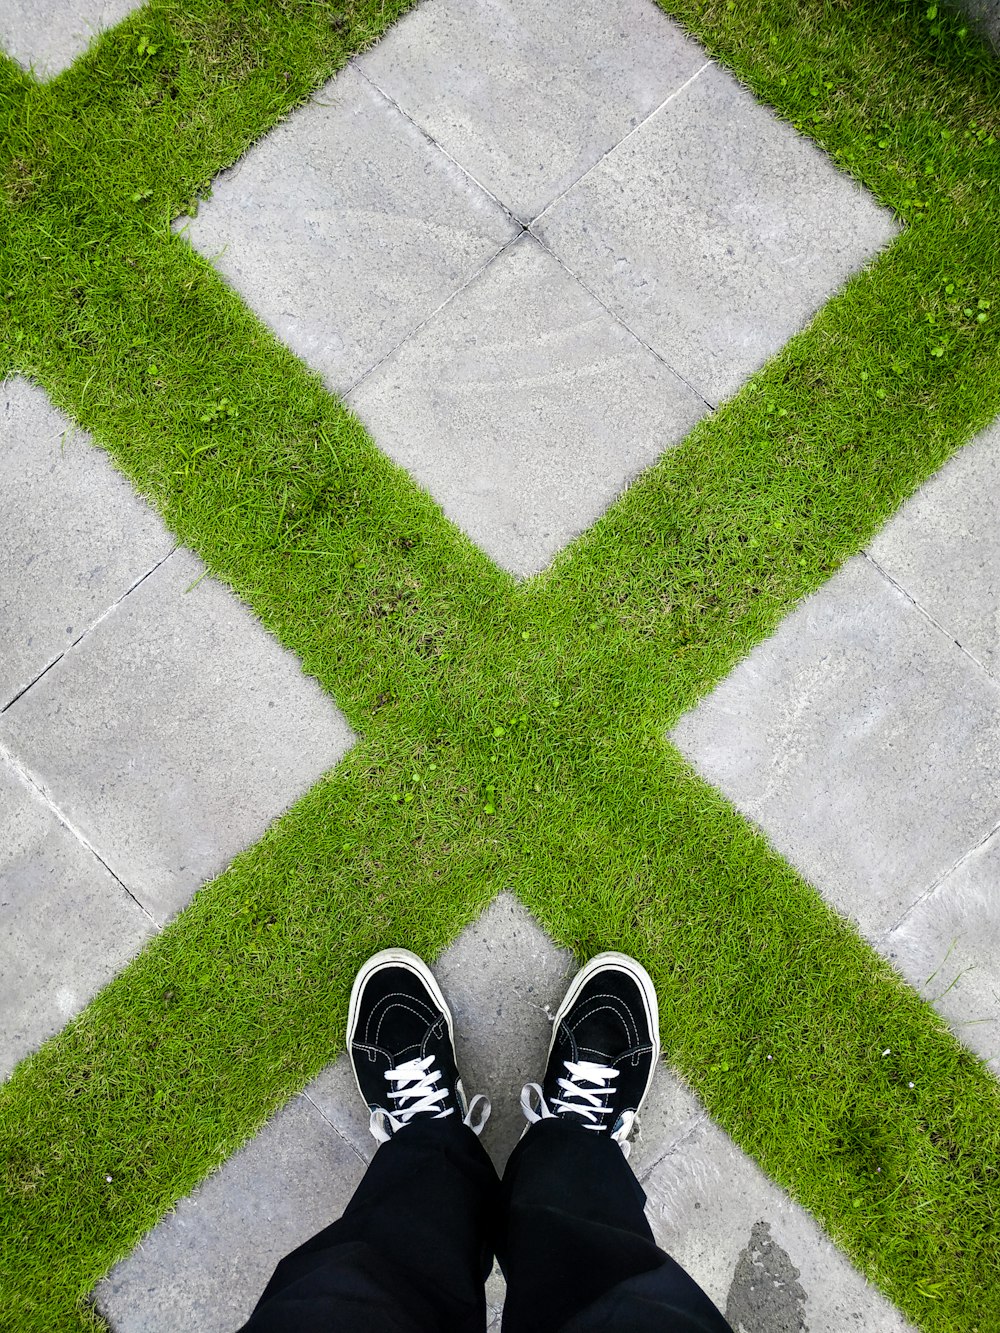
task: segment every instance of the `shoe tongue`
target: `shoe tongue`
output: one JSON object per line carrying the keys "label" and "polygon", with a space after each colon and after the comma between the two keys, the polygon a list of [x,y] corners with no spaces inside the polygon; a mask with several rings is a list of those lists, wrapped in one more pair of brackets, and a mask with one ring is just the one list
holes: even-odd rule
{"label": "shoe tongue", "polygon": [[581,995],[575,1014],[571,1016],[574,1042],[578,1053],[577,1058],[606,1066],[611,1064],[633,1044],[633,1026],[628,1005],[617,993],[612,979],[608,978],[600,984],[601,996],[594,994],[594,985],[589,985]]}
{"label": "shoe tongue", "polygon": [[[590,1048],[580,1045],[576,1059],[576,1063],[583,1063],[599,1067],[602,1071],[609,1070],[616,1072],[614,1057],[610,1056],[607,1048]],[[582,1075],[582,1083],[589,1088],[607,1086],[606,1082],[598,1079],[593,1084],[586,1075]]]}

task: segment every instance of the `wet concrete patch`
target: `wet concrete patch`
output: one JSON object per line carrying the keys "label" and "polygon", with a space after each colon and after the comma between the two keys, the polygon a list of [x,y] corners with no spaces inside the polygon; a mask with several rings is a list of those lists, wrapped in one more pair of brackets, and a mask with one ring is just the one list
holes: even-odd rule
{"label": "wet concrete patch", "polygon": [[769,1224],[762,1219],[753,1224],[749,1243],[738,1258],[724,1313],[736,1333],[806,1333],[805,1310],[806,1293],[799,1282],[800,1272],[792,1263],[787,1252],[773,1240]]}

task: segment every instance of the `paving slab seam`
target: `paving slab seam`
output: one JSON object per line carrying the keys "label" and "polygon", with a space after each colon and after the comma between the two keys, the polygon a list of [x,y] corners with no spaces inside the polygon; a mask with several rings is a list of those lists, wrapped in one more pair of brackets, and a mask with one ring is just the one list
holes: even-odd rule
{"label": "paving slab seam", "polygon": [[[662,1164],[672,1156],[686,1148],[688,1144],[706,1124],[712,1125],[711,1117],[703,1107],[685,1126],[677,1136],[670,1140],[664,1150],[651,1160],[643,1163],[641,1171],[637,1175],[640,1184],[644,1184]],[[662,1062],[675,1078],[676,1072],[667,1064]],[[641,1118],[639,1144],[641,1149]]]}
{"label": "paving slab seam", "polygon": [[368,1166],[368,1160],[359,1150],[357,1146],[326,1114],[320,1104],[310,1095],[308,1088],[304,1088],[298,1095],[305,1099],[315,1110],[323,1121],[336,1135],[340,1140],[346,1144],[363,1165]]}
{"label": "paving slab seam", "polygon": [[553,251],[543,238],[532,230],[533,222],[525,230],[561,267],[565,273],[588,293],[605,311],[610,317],[654,357],[678,382],[682,384],[713,413],[717,410],[718,404],[712,402],[678,370],[668,362],[660,352],[647,341],[613,309],[605,301],[597,292],[566,263],[564,259]]}
{"label": "paving slab seam", "polygon": [[982,848],[1000,833],[1000,821],[974,844],[964,851],[951,866],[943,872],[911,903],[898,920],[881,932],[873,942],[875,948],[886,957],[890,943],[890,938],[916,910],[919,906],[939,889],[949,877],[965,864]]}
{"label": "paving slab seam", "polygon": [[176,544],[169,552],[141,575],[90,624],[75,638],[25,686],[0,708],[0,717],[5,713],[37,684],[96,628],[134,591],[153,574],[180,549]]}
{"label": "paving slab seam", "polygon": [[575,189],[613,153],[617,151],[667,105],[673,101],[701,76],[705,70],[717,62],[709,58],[683,83],[631,127],[625,135],[609,147],[578,177],[558,193],[527,225],[529,230],[559,204],[566,195]]}
{"label": "paving slab seam", "polygon": [[411,115],[358,63],[357,58],[353,58],[347,63],[372,89],[381,98],[414,128],[426,142],[439,152],[470,182],[491,200],[522,232],[528,225],[516,217],[509,206],[492,190],[478,179],[467,166],[456,158],[423,126]]}
{"label": "paving slab seam", "polygon": [[366,380],[427,325],[473,282],[528,229],[501,199],[474,177],[468,169],[443,148],[441,144],[394,100],[353,58],[348,64],[372,90],[399,114],[420,136],[453,165],[460,173],[493,202],[519,230],[443,301],[410,329],[407,335],[376,361],[345,389],[341,396],[344,401],[364,384]]}
{"label": "paving slab seam", "polygon": [[866,550],[862,550],[859,554],[872,565],[879,575],[913,605],[916,610],[942,635],[985,675],[993,685],[1000,686],[1000,682],[986,666],[977,658],[946,628],[900,583]]}
{"label": "paving slab seam", "polygon": [[349,400],[366,382],[379,369],[395,356],[471,285],[483,276],[493,264],[524,236],[528,229],[514,219],[520,229],[508,240],[460,286],[415,326],[408,333],[403,339],[365,371],[341,396],[342,400],[350,406]]}
{"label": "paving slab seam", "polygon": [[144,905],[130,890],[82,832],[55,803],[43,785],[0,740],[0,761],[6,762],[17,775],[41,800],[46,807],[64,828],[94,857],[138,908],[154,927],[158,934],[163,929]]}

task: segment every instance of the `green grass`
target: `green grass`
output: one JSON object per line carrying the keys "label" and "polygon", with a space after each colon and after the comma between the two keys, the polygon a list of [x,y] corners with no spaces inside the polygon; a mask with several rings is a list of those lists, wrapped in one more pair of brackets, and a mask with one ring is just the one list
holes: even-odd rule
{"label": "green grass", "polygon": [[1000,207],[996,70],[983,48],[919,4],[666,4],[757,91],[898,212],[908,229],[733,400],[703,422],[544,574],[520,587],[492,566],[376,448],[349,414],[250,314],[168,225],[206,190],[211,177],[393,19],[402,7],[202,3],[156,3],[124,23],[62,77],[40,88],[0,61],[1,371],[29,374],[110,452],[119,467],[333,695],[364,741],[195,901],[74,1023],[21,1065],[0,1092],[0,1329],[47,1331],[90,1326],[85,1294],[160,1216],[338,1052],[352,971],[370,951],[400,941],[432,957],[503,887],[512,887],[555,937],[579,953],[624,947],[649,965],[662,999],[664,1048],[722,1126],[804,1205],[915,1323],[931,1331],[1000,1328],[996,1210],[1000,1109],[997,1083],[897,976],[672,749],[669,725],[864,541],[911,490],[1000,409],[994,221]]}

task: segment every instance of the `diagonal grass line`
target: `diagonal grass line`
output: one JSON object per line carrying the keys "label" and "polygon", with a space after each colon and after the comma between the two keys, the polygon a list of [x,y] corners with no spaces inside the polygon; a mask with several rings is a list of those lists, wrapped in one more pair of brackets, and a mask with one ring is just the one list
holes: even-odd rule
{"label": "diagonal grass line", "polygon": [[[17,1329],[73,1327],[75,1305],[115,1257],[340,1049],[348,986],[360,960],[402,936],[431,958],[502,886],[513,887],[558,939],[583,955],[612,944],[629,949],[651,968],[662,1000],[664,1049],[698,1089],[715,1119],[825,1225],[908,1314],[930,1328],[989,1326],[996,1315],[994,1208],[1000,1131],[1000,1088],[925,1005],[673,751],[652,754],[627,734],[602,748],[579,745],[538,785],[521,780],[493,822],[470,812],[473,773],[457,745],[439,747],[440,764],[413,806],[397,811],[390,793],[402,775],[401,760],[360,748],[222,876],[70,1027],[19,1067],[0,1105],[4,1151],[3,1310]],[[935,1302],[920,1299],[914,1276],[940,1293]]]}
{"label": "diagonal grass line", "polygon": [[[995,400],[995,349],[988,326],[967,329],[940,292],[943,261],[968,283],[996,277],[982,238],[995,185],[984,166],[991,104],[976,49],[945,45],[888,6],[867,6],[853,28],[817,7],[758,4],[735,21],[711,5],[694,17],[761,91],[774,72],[751,52],[748,25],[782,22],[780,55],[835,61],[851,75],[821,109],[801,88],[780,108],[841,155],[858,141],[857,173],[877,173],[869,128],[847,86],[883,92],[905,133],[876,190],[910,219],[913,230],[745,392],[661,465],[552,574],[516,591],[373,449],[357,427],[194,260],[166,238],[166,218],[331,67],[316,20],[330,9],[277,6],[274,22],[243,6],[230,21],[207,4],[190,10],[189,45],[175,40],[186,13],[158,6],[179,76],[128,66],[141,14],[51,87],[4,102],[26,113],[3,179],[23,263],[13,282],[18,361],[113,451],[119,463],[336,695],[369,740],[268,836],[217,882],[83,1017],[94,1059],[66,1032],[20,1069],[0,1095],[0,1137],[11,1150],[0,1202],[9,1239],[1,1315],[19,1328],[80,1327],[77,1300],[117,1252],[323,1062],[356,955],[402,936],[432,955],[500,883],[512,883],[560,938],[581,950],[629,942],[664,988],[667,1046],[729,1131],[817,1214],[874,1278],[928,1328],[989,1326],[998,1241],[989,1206],[997,1128],[995,1083],[930,1012],[659,739],[664,725],[842,559],[892,505],[985,418]],[[856,369],[909,331],[897,307],[879,321],[883,277],[934,317],[950,359],[915,356],[900,370],[897,401],[867,396],[835,373],[844,354]],[[891,1017],[897,1049],[912,1051],[933,1081],[912,1097],[871,1068],[870,1049]],[[157,958],[166,958],[200,1001],[191,1010],[159,991],[161,1041],[151,1043],[142,1016],[156,1007]],[[938,220],[897,189],[927,156],[944,170]],[[244,1002],[239,1033],[212,1003],[225,941],[235,941],[225,994]],[[157,1092],[173,1096],[172,1155],[149,1131]],[[131,1192],[109,1196],[95,1165],[102,1154],[124,1160]],[[750,1057],[765,1038],[781,1056],[782,1075],[763,1086]],[[203,433],[191,413],[224,397],[242,413]],[[914,397],[928,411],[916,439],[887,429]],[[93,146],[119,133],[123,167],[94,174]],[[895,1195],[863,1190],[875,1158],[891,1163]],[[895,33],[899,69],[872,71],[872,55]],[[715,449],[755,492],[752,505],[715,465]],[[263,897],[275,910],[242,922],[238,907]],[[216,340],[242,367],[199,357]],[[961,114],[977,120],[971,143],[954,143]],[[149,209],[126,194],[134,180],[151,190]],[[281,53],[293,91],[274,86]],[[270,56],[253,64],[257,24]],[[928,148],[927,124],[950,132]],[[689,996],[718,998],[709,1016]],[[362,894],[371,920],[350,915]],[[271,411],[269,389],[291,382]],[[837,501],[813,512],[828,486]],[[754,1124],[747,1102],[771,1116]]]}
{"label": "diagonal grass line", "polygon": [[[195,205],[217,174],[359,52],[376,40],[413,2],[407,0],[346,0],[342,3],[248,0],[151,0],[97,40],[67,71],[43,85],[34,84],[7,59],[0,68],[0,93],[8,105],[26,102],[19,132],[0,143],[0,161],[19,158],[21,180],[14,203],[43,192],[69,212],[83,203],[114,219],[115,229],[142,232],[149,223],[162,230],[169,219]],[[149,197],[133,202],[132,195],[149,188]]]}
{"label": "diagonal grass line", "polygon": [[101,270],[74,285],[54,252],[25,312],[21,364],[40,381],[51,399],[102,442],[139,491],[154,502],[175,534],[233,586],[336,699],[360,731],[374,714],[426,708],[424,700],[478,669],[466,626],[502,618],[501,606],[514,583],[443,516],[438,506],[376,448],[358,421],[256,320],[206,263],[180,239],[151,244],[138,261],[130,245],[103,244]]}
{"label": "diagonal grass line", "polygon": [[[907,232],[868,269],[860,274],[738,394],[640,478],[617,504],[519,595],[550,675],[568,670],[571,659],[584,664],[611,706],[646,708],[653,728],[668,727],[778,624],[799,599],[820,587],[845,559],[857,553],[901,503],[955,451],[1000,413],[1000,323],[978,323],[954,307],[977,306],[988,292],[1000,309],[992,230],[978,217],[961,252],[955,232],[943,229]],[[943,336],[950,336],[947,361],[931,354]],[[957,304],[944,290],[950,283],[959,294]]]}

